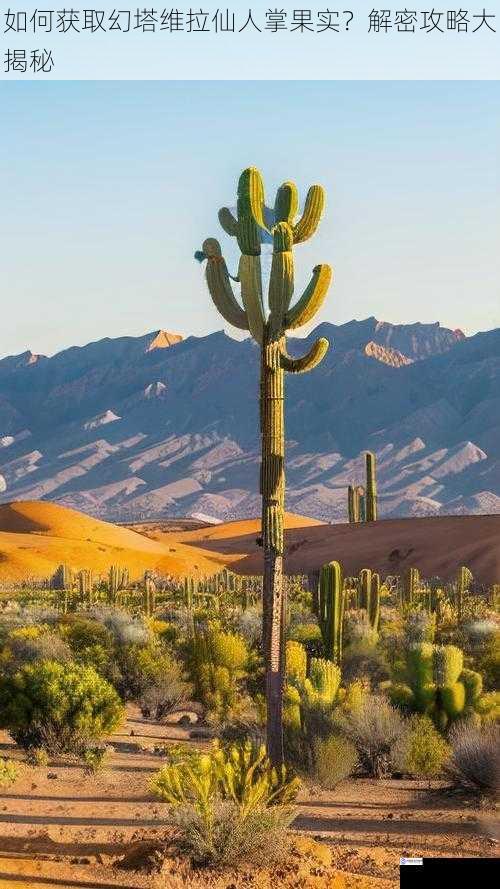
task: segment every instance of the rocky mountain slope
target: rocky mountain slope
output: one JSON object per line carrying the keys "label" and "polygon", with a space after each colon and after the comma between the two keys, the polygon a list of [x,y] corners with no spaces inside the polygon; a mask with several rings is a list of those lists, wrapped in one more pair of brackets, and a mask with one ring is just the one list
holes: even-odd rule
{"label": "rocky mountain slope", "polygon": [[[258,351],[250,340],[239,342],[220,332],[196,339],[157,331],[142,337],[107,338],[83,347],[74,347],[48,358],[29,352],[0,360],[0,501],[50,499],[106,519],[126,521],[197,513],[225,520],[258,515]],[[381,515],[388,516],[500,513],[500,329],[470,337],[434,324],[394,325],[371,318],[342,325],[321,324],[307,339],[322,335],[330,339],[331,349],[319,369],[302,377],[287,377],[288,491],[287,509],[329,521],[346,520],[346,485],[363,480],[363,451],[370,448],[378,454]],[[304,342],[289,340],[289,352],[304,351]]]}

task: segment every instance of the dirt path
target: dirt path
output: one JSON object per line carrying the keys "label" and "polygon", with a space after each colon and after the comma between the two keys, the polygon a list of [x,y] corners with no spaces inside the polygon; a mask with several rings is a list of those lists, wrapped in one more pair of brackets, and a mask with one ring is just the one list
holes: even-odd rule
{"label": "dirt path", "polygon": [[[147,780],[162,762],[151,750],[155,745],[188,739],[186,729],[172,725],[162,727],[141,719],[133,709],[125,726],[112,740],[115,751],[105,772],[90,778],[74,763],[54,762],[47,768],[22,766],[22,775],[13,787],[0,793],[0,887],[34,887],[87,889],[137,889],[151,884],[141,875],[118,873],[110,864],[137,840],[161,837],[165,829],[164,808],[147,794]],[[425,785],[410,781],[372,781],[359,779],[345,784],[334,792],[302,795],[296,827],[331,844],[337,866],[342,870],[397,881],[399,855],[495,856],[497,847],[489,838],[487,821],[492,815],[450,800],[437,791],[430,793]],[[22,756],[5,734],[0,735],[0,755],[22,760]]]}

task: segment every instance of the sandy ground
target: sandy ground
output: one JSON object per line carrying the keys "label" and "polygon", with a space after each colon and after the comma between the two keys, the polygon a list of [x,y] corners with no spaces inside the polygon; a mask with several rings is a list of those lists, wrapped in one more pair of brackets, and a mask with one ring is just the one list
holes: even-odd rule
{"label": "sandy ground", "polygon": [[[22,501],[0,505],[0,581],[18,581],[27,577],[45,578],[50,576],[61,563],[68,564],[74,571],[89,567],[96,573],[108,571],[112,563],[128,569],[132,580],[142,577],[145,570],[150,569],[175,576],[212,574],[222,567],[238,562],[247,555],[246,548],[233,555],[193,546],[191,536],[202,532],[183,529],[183,522],[163,523],[154,522],[126,527],[104,522],[58,504],[42,501]],[[247,535],[255,528],[255,539],[259,522],[253,520],[217,526],[219,538]],[[293,528],[317,524],[316,520],[287,514],[286,527]],[[210,527],[208,533],[214,533],[214,528]]]}
{"label": "sandy ground", "polygon": [[[151,879],[141,874],[119,871],[111,864],[136,841],[161,837],[165,830],[164,807],[148,795],[147,780],[162,762],[152,751],[153,745],[187,739],[186,729],[175,725],[160,726],[144,719],[131,707],[126,724],[112,739],[114,752],[104,773],[88,778],[77,764],[55,760],[47,768],[22,766],[22,775],[13,787],[0,793],[0,887],[35,887],[79,889],[134,889],[151,885]],[[336,865],[341,871],[376,878],[369,884],[384,889],[396,884],[400,855],[496,857],[498,846],[489,837],[494,814],[449,798],[434,785],[431,791],[426,783],[406,780],[377,781],[358,779],[345,783],[334,792],[302,792],[295,828],[330,844]],[[23,757],[4,732],[0,736],[0,755],[23,761]],[[349,877],[348,889],[356,889],[356,881]]]}

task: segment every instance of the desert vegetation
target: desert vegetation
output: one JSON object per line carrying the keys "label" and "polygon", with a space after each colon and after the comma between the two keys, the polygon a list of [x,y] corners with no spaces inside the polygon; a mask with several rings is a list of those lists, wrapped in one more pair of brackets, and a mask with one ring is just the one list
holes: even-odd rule
{"label": "desert vegetation", "polygon": [[[77,762],[86,775],[98,776],[106,769],[112,737],[133,707],[150,723],[165,727],[174,719],[183,720],[183,743],[158,745],[158,767],[144,781],[143,791],[161,807],[165,831],[157,842],[159,856],[180,855],[194,868],[224,869],[250,865],[276,867],[292,858],[298,804],[305,793],[334,793],[342,783],[368,780],[376,784],[389,779],[424,782],[430,793],[453,792],[476,800],[494,802],[498,792],[500,584],[481,587],[466,566],[459,567],[453,580],[421,576],[417,565],[383,577],[369,566],[348,577],[337,559],[315,571],[287,576],[284,561],[285,443],[284,374],[313,370],[326,353],[328,342],[320,338],[302,358],[288,355],[285,334],[311,320],[324,300],[332,277],[329,265],[315,266],[310,283],[294,305],[294,248],[313,235],[321,218],[325,196],[320,185],[310,187],[300,219],[296,185],[286,181],[278,190],[272,211],[266,205],[261,174],[249,167],[239,180],[236,217],[225,207],[218,214],[225,232],[236,239],[241,254],[237,276],[230,276],[218,241],[209,237],[196,257],[206,263],[206,280],[213,301],[227,322],[250,333],[260,349],[261,469],[263,575],[242,576],[226,568],[209,575],[199,570],[175,577],[147,567],[139,581],[117,562],[100,573],[62,563],[49,578],[20,582],[2,591],[0,621],[0,727],[11,735],[29,768],[43,768],[55,758]],[[365,486],[353,479],[347,493],[348,533],[360,534],[359,523],[378,522],[376,455],[367,452]],[[264,304],[260,255],[264,240],[273,245],[267,309]],[[16,761],[0,760],[0,782],[7,787],[19,780]],[[318,887],[331,877],[329,858],[313,869]],[[240,284],[242,306],[234,295],[232,280]]]}

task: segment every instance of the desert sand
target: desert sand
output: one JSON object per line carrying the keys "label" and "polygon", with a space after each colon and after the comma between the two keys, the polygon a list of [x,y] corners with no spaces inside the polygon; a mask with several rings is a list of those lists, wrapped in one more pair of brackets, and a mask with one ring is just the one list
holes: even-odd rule
{"label": "desert sand", "polygon": [[[63,561],[74,569],[91,568],[97,572],[106,571],[113,562],[128,568],[133,580],[150,568],[176,576],[188,574],[210,574],[224,566],[243,574],[262,573],[262,550],[258,543],[260,524],[258,518],[186,530],[176,520],[133,525],[133,529],[101,521],[60,505],[44,501],[25,501],[0,505],[0,580],[19,580],[26,577],[48,577]],[[347,575],[357,574],[362,567],[370,567],[384,575],[402,573],[406,568],[416,566],[424,577],[438,576],[450,580],[461,565],[469,566],[478,582],[486,584],[500,582],[500,516],[457,516],[383,520],[367,524],[325,524],[304,516],[286,513],[286,572],[308,574],[332,559],[340,560]]]}

